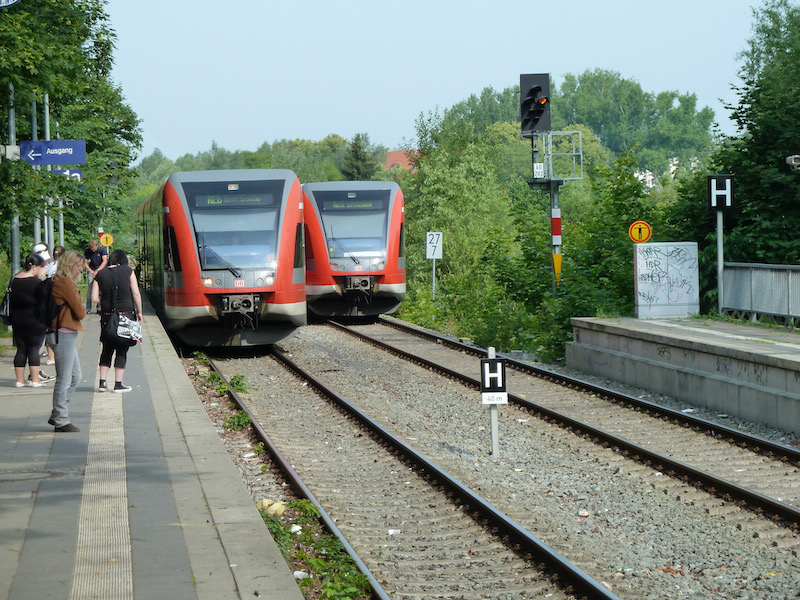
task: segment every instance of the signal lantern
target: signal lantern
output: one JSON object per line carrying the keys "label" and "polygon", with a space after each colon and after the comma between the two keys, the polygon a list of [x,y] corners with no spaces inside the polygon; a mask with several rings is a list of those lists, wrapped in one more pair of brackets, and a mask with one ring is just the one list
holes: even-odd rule
{"label": "signal lantern", "polygon": [[550,87],[549,74],[524,74],[520,76],[521,119],[521,128],[523,133],[542,131],[550,131]]}

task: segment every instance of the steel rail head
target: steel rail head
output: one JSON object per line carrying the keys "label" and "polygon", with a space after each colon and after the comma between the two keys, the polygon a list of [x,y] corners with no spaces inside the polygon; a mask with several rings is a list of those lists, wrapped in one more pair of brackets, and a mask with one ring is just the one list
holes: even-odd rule
{"label": "steel rail head", "polygon": [[492,526],[501,530],[509,539],[508,546],[512,548],[517,545],[526,550],[521,554],[530,553],[561,577],[572,582],[573,593],[580,598],[582,593],[587,600],[620,600],[616,595],[518,524],[426,457],[412,448],[304,369],[279,350],[275,348],[272,354],[321,393],[333,401],[354,418],[367,427],[381,440],[412,462],[422,466],[422,471],[431,479],[435,479],[437,484],[462,499],[473,511],[478,513],[478,521],[486,519]]}
{"label": "steel rail head", "polygon": [[280,451],[250,410],[246,403],[233,388],[213,361],[209,358],[209,364],[226,385],[228,389],[228,395],[236,405],[250,417],[252,426],[256,436],[265,445],[265,449],[277,464],[289,480],[293,489],[297,494],[313,503],[327,529],[337,538],[360,571],[368,580],[372,589],[372,597],[377,600],[391,600],[391,598],[383,588],[337,526],[333,520],[290,463]]}
{"label": "steel rail head", "polygon": [[[564,414],[509,392],[509,400],[535,413],[569,427],[573,427],[593,438],[602,439],[610,445],[640,456],[654,464],[666,466],[665,471],[671,470],[685,475],[704,486],[708,492],[724,499],[729,496],[756,508],[765,509],[784,522],[791,529],[800,531],[800,510],[783,502],[773,499],[651,450]],[[476,389],[480,387],[480,381],[476,379],[369,337],[346,326],[334,323],[336,327],[406,359],[429,367]],[[558,381],[593,391],[599,391],[612,397],[630,401],[669,413],[688,417],[676,411],[662,407],[563,375],[541,370],[554,377]],[[447,341],[481,356],[487,352],[474,346],[467,346],[461,342]],[[412,329],[415,334],[436,339],[443,339],[438,336]],[[797,455],[800,461],[800,453],[764,440],[765,442]],[[689,416],[692,421],[707,427],[711,423]],[[390,326],[405,329],[393,321]],[[760,444],[763,439],[757,438]],[[737,438],[747,434],[739,434]]]}

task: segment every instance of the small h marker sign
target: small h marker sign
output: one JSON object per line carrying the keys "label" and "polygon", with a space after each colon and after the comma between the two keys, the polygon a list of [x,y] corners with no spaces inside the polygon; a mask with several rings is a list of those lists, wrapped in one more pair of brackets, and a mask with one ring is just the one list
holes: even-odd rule
{"label": "small h marker sign", "polygon": [[505,379],[505,360],[494,358],[481,359],[481,391],[483,404],[507,404],[508,402]]}

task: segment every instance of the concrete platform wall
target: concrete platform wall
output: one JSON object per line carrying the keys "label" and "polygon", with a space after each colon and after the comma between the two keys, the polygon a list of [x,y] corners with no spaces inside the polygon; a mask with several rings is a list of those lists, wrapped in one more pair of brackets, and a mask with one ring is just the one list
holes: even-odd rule
{"label": "concrete platform wall", "polygon": [[796,349],[785,343],[772,343],[763,339],[748,339],[740,334],[709,329],[705,332],[699,327],[661,326],[657,323],[615,319],[572,319],[574,341],[567,344],[566,353],[567,367],[674,397],[689,403],[796,433],[800,432],[800,344]]}

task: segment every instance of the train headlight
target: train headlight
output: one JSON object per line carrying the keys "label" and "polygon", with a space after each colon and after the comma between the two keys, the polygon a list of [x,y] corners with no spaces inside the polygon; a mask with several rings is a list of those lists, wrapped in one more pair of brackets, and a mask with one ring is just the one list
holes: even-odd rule
{"label": "train headlight", "polygon": [[265,279],[265,284],[268,286],[270,286],[274,284],[275,282],[275,277],[271,275],[267,275]]}
{"label": "train headlight", "polygon": [[383,261],[378,261],[374,263],[373,263],[371,267],[372,270],[383,270],[385,267],[385,262]]}
{"label": "train headlight", "polygon": [[203,280],[203,284],[207,287],[211,287],[213,284],[213,278],[204,278]]}
{"label": "train headlight", "polygon": [[331,263],[331,269],[334,271],[338,271],[339,269],[339,268],[338,264],[334,263]]}

